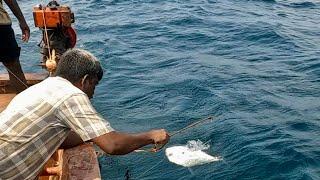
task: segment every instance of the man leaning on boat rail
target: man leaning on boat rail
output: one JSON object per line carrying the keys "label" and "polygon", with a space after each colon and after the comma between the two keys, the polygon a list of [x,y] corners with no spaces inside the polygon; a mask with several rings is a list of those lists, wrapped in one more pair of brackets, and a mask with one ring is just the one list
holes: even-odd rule
{"label": "man leaning on boat rail", "polygon": [[[12,22],[8,14],[4,9],[2,0],[0,0],[0,62],[3,62],[9,73],[10,83],[18,93],[22,91],[27,88],[27,82],[24,76],[20,63],[19,59],[20,53],[20,48],[17,43],[15,37],[14,32],[11,26]],[[30,34],[30,30],[20,9],[18,4],[17,4],[16,0],[3,0],[9,7],[18,20],[22,33],[22,41],[28,41]]]}
{"label": "man leaning on boat rail", "polygon": [[[135,134],[129,134],[115,131],[106,120],[101,117],[92,106],[89,100],[94,94],[95,87],[101,79],[103,74],[102,68],[98,60],[90,53],[84,50],[78,49],[71,49],[62,55],[58,64],[55,77],[49,77],[43,81],[29,88],[17,95],[0,115],[0,179],[32,179],[36,178],[45,163],[55,151],[62,143],[66,146],[73,146],[86,141],[92,141],[108,154],[120,155],[129,153],[146,145],[151,144],[156,144],[165,145],[169,140],[169,134],[163,129],[153,130],[146,132]],[[67,138],[70,143],[63,141]],[[70,141],[71,134],[73,136]]]}

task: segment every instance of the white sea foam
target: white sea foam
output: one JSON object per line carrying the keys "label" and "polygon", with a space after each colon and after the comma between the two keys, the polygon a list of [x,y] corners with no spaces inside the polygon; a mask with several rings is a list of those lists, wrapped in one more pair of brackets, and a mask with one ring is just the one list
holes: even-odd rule
{"label": "white sea foam", "polygon": [[191,150],[193,151],[202,150],[206,150],[210,148],[210,145],[202,142],[203,141],[197,140],[190,140],[192,141],[188,141],[186,146]]}
{"label": "white sea foam", "polygon": [[190,167],[194,166],[208,163],[221,160],[221,158],[219,157],[214,157],[209,155],[202,151],[207,149],[211,146],[205,144],[198,140],[197,141],[193,140],[188,142],[187,145],[183,146],[174,146],[170,147],[165,150],[166,155],[169,161],[182,166],[186,167]]}

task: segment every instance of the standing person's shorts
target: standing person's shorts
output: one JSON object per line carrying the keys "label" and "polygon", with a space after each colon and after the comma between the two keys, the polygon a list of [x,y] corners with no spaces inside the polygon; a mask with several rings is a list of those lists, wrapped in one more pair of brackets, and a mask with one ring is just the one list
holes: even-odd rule
{"label": "standing person's shorts", "polygon": [[19,57],[20,55],[20,48],[17,43],[14,32],[11,26],[12,25],[0,25],[0,62],[8,62],[13,60]]}

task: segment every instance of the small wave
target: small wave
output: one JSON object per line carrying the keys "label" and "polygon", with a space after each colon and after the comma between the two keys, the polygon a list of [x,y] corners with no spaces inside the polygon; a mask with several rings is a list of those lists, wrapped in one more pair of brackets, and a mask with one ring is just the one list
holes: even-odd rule
{"label": "small wave", "polygon": [[291,125],[291,129],[292,128],[296,130],[302,131],[306,131],[310,130],[310,128],[308,124],[306,123],[295,123]]}
{"label": "small wave", "polygon": [[261,1],[267,3],[276,3],[278,1],[274,0],[254,0],[257,1]]}
{"label": "small wave", "polygon": [[311,2],[292,2],[294,3],[284,4],[282,5],[293,8],[312,8],[316,6],[317,5]]}
{"label": "small wave", "polygon": [[189,16],[185,17],[182,17],[178,18],[180,17],[173,18],[170,22],[169,20],[168,25],[172,25],[181,26],[186,27],[184,26],[200,25],[203,23],[203,20],[194,16]]}
{"label": "small wave", "polygon": [[290,6],[296,8],[308,8],[316,6],[314,3],[310,2],[303,2],[299,3],[291,3]]}
{"label": "small wave", "polygon": [[296,67],[295,68],[296,71],[301,72],[319,72],[320,68],[320,63],[315,61],[316,62],[312,62],[301,64]]}
{"label": "small wave", "polygon": [[262,25],[260,22],[260,25],[256,24],[252,25],[250,25],[241,30],[240,34],[244,39],[250,41],[254,43],[261,44],[279,44],[277,43],[283,44],[287,44],[288,42],[287,43],[288,40],[279,33],[270,27],[267,27],[271,25]]}
{"label": "small wave", "polygon": [[237,33],[235,33],[237,39],[238,37],[237,41],[245,42],[250,46],[254,47],[263,45],[264,46],[268,45],[273,48],[280,49],[285,51],[289,49],[292,51],[296,49],[300,49],[301,47],[298,43],[287,34],[277,27],[271,24],[263,22],[256,22],[258,23],[244,25],[241,28]]}

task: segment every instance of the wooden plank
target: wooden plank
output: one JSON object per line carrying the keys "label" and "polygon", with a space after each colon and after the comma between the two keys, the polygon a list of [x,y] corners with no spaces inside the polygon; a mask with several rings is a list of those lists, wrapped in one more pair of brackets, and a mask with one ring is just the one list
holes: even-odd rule
{"label": "wooden plank", "polygon": [[0,112],[1,112],[6,108],[10,101],[14,98],[16,94],[0,94]]}
{"label": "wooden plank", "polygon": [[[25,73],[25,76],[28,82],[28,84],[31,83],[29,84],[34,84],[41,81],[46,78],[48,77],[48,73]],[[7,84],[9,81],[9,75],[6,73],[2,73],[4,74],[0,74],[0,83]]]}
{"label": "wooden plank", "polygon": [[101,178],[99,166],[96,153],[92,143],[85,143],[87,144],[80,145],[73,148],[67,149],[59,149],[49,160],[45,166],[41,174],[39,175],[38,180],[68,180],[72,179],[79,180],[101,180]]}
{"label": "wooden plank", "polygon": [[[14,89],[15,88],[10,86],[9,75],[5,73],[4,74],[0,74],[0,94],[15,93]],[[27,82],[28,86],[31,86],[40,82],[46,78],[48,77],[48,73],[25,73],[25,75]]]}
{"label": "wooden plank", "polygon": [[64,151],[63,162],[62,180],[77,179],[100,180],[101,178],[99,164],[98,162],[96,153],[92,143],[88,143],[81,145],[74,148],[67,149]]}

